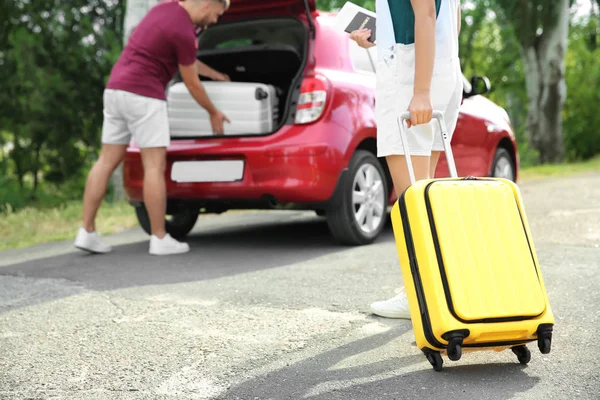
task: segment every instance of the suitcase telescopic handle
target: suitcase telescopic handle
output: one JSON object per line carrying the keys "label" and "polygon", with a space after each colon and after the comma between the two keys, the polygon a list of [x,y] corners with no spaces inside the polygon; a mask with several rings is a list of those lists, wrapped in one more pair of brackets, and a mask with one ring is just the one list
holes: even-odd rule
{"label": "suitcase telescopic handle", "polygon": [[[439,111],[433,110],[433,117],[439,124],[446,156],[447,162],[451,176],[451,177],[456,178],[458,177],[454,158],[444,119],[443,113]],[[414,172],[413,164],[411,159],[406,136],[405,121],[410,119],[410,112],[407,111],[401,114],[398,121],[402,143],[405,153],[405,157],[410,178],[411,185],[416,182]]]}

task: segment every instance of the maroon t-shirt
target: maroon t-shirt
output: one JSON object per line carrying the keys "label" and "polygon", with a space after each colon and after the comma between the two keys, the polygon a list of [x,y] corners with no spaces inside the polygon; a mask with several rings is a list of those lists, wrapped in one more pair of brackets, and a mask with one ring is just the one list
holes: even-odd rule
{"label": "maroon t-shirt", "polygon": [[125,48],[113,68],[106,88],[125,91],[144,96],[162,100],[166,100],[165,93],[166,86],[176,73],[179,64],[188,66],[196,62],[197,45],[194,25],[188,13],[176,2],[159,4],[151,9],[133,31]]}

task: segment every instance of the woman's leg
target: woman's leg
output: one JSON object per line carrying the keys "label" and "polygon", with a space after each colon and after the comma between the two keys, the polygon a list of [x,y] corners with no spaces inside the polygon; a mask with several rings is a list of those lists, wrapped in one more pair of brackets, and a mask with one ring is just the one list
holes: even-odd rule
{"label": "woman's leg", "polygon": [[441,152],[439,152],[433,151],[431,156],[430,163],[430,167],[429,178],[427,179],[435,178],[435,175]]}
{"label": "woman's leg", "polygon": [[[375,314],[382,317],[398,319],[410,319],[410,311],[406,294],[403,289],[399,294],[388,300],[376,302],[371,305],[371,311]],[[405,190],[410,186],[410,181],[405,156],[399,155],[386,156],[386,159],[392,178],[397,196],[400,197]],[[432,175],[431,170],[435,171],[435,166],[439,157],[439,153],[433,153],[431,157],[427,156],[411,156],[416,181],[417,180],[429,179]]]}
{"label": "woman's leg", "polygon": [[[386,157],[386,159],[392,178],[397,196],[400,197],[405,190],[410,186],[410,179],[406,163],[405,155],[393,155]],[[415,178],[417,180],[430,179],[431,161],[432,157],[426,156],[411,156]],[[439,152],[437,156],[439,159]]]}

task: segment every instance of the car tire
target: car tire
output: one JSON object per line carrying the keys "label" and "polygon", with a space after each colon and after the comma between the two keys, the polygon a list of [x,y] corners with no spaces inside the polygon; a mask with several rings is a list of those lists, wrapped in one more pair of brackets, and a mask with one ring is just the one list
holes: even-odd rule
{"label": "car tire", "polygon": [[341,244],[354,246],[370,244],[379,236],[385,226],[387,220],[388,186],[384,170],[379,161],[372,153],[362,150],[357,150],[353,156],[348,167],[348,172],[341,184],[336,207],[328,210],[326,214],[329,230],[336,241]]}
{"label": "car tire", "polygon": [[[186,207],[180,207],[176,212],[170,215],[171,218],[166,218],[165,223],[166,231],[174,238],[179,240],[185,238],[194,227],[199,216],[199,210],[194,208]],[[150,220],[145,205],[141,205],[135,206],[135,210],[138,221],[143,230],[150,235],[152,234]]]}
{"label": "car tire", "polygon": [[496,178],[502,178],[507,179],[514,182],[516,174],[515,171],[515,165],[511,156],[509,152],[504,148],[498,148],[495,155],[490,176]]}

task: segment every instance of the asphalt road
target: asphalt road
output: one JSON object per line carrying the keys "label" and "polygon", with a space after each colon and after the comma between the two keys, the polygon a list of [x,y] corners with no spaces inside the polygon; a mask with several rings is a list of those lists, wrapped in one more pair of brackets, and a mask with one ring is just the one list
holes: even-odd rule
{"label": "asphalt road", "polygon": [[0,399],[312,399],[487,399],[600,399],[600,362],[597,347],[600,325],[600,174],[564,179],[524,183],[522,190],[556,320],[552,354],[543,356],[533,344],[531,364],[521,367],[512,352],[465,354],[460,362],[445,361],[443,373],[436,373],[415,346],[410,322],[377,318],[367,312],[370,302],[390,297],[402,282],[390,226],[376,244],[360,248],[337,247],[332,241],[323,220],[310,213],[284,212],[226,214],[201,218],[191,239],[192,253],[162,259],[149,256],[147,238],[137,230],[109,238],[117,246],[111,255],[91,256],[72,250],[70,242],[0,253]]}

